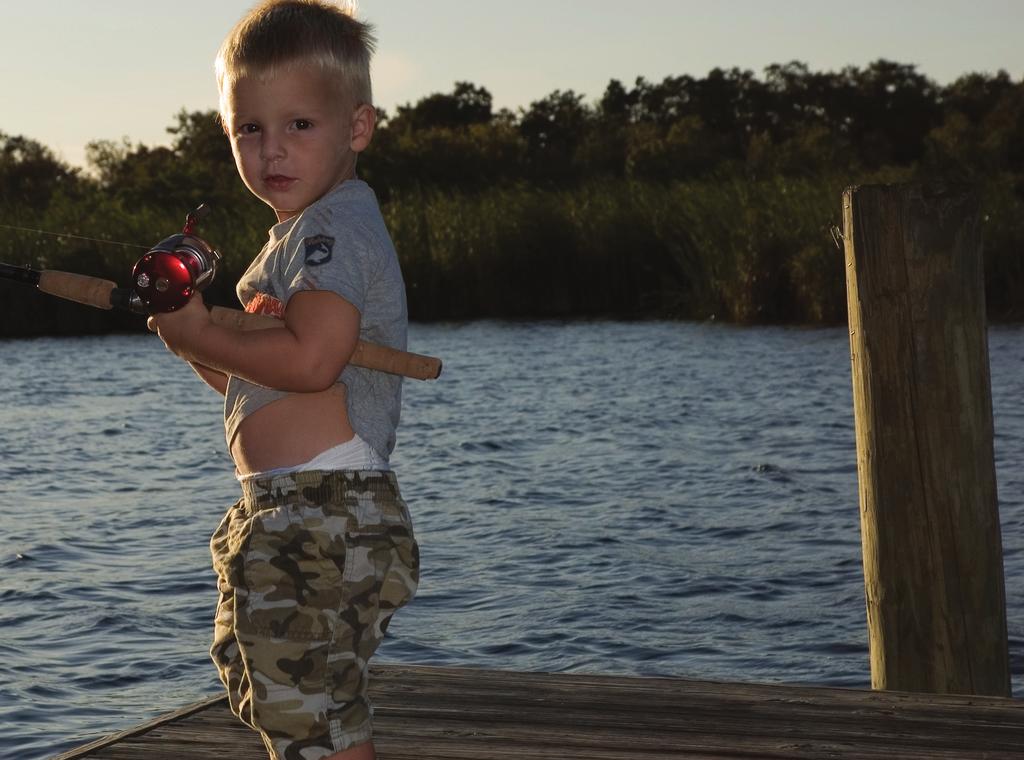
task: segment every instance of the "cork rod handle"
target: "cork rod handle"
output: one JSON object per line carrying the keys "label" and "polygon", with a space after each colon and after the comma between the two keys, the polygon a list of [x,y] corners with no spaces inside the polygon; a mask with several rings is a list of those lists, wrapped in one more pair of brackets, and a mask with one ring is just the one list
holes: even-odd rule
{"label": "cork rod handle", "polygon": [[95,277],[53,270],[44,270],[39,273],[38,289],[49,294],[86,305],[108,310],[112,309],[111,294],[116,286],[114,282]]}

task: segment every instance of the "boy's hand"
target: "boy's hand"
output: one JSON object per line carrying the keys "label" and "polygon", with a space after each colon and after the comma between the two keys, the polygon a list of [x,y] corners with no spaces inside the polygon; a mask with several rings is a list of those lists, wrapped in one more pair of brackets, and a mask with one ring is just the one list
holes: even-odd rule
{"label": "boy's hand", "polygon": [[189,349],[197,343],[201,332],[212,324],[210,313],[205,306],[201,294],[196,292],[180,310],[150,316],[147,321],[148,329],[157,333],[169,350],[182,358],[192,359]]}

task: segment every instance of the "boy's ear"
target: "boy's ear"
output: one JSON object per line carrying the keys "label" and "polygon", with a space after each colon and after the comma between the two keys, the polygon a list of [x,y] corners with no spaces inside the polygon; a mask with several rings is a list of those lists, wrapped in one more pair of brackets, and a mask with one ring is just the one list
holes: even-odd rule
{"label": "boy's ear", "polygon": [[350,145],[351,150],[357,153],[365,150],[370,143],[373,135],[376,123],[376,112],[373,106],[367,104],[363,104],[358,106],[353,114]]}

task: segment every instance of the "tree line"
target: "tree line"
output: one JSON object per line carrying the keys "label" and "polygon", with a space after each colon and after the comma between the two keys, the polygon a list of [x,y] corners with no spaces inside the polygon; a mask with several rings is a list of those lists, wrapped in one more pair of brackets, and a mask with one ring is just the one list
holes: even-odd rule
{"label": "tree line", "polygon": [[[446,319],[611,316],[834,324],[846,319],[843,262],[829,232],[840,220],[841,191],[853,183],[941,180],[972,182],[981,194],[985,221],[986,289],[992,319],[1022,318],[1024,217],[1024,84],[1005,73],[969,73],[942,87],[910,65],[880,59],[866,66],[819,73],[798,62],[768,66],[760,77],[748,70],[716,68],[703,77],[671,76],[658,83],[639,78],[630,86],[613,79],[593,102],[570,90],[558,90],[515,111],[495,109],[490,91],[467,81],[380,115],[377,133],[358,170],[380,197],[405,273],[413,319]],[[42,228],[96,238],[153,243],[179,229],[186,212],[203,201],[215,209],[202,234],[225,253],[225,269],[207,295],[211,301],[234,306],[232,284],[262,244],[273,217],[240,183],[215,112],[181,112],[174,116],[167,148],[107,140],[88,145],[86,171],[69,166],[32,138],[0,133],[0,224]],[[0,228],[0,261],[94,274],[123,283],[140,250]],[[124,329],[131,322],[99,313],[84,317],[75,305],[57,309],[5,285],[3,334]]]}

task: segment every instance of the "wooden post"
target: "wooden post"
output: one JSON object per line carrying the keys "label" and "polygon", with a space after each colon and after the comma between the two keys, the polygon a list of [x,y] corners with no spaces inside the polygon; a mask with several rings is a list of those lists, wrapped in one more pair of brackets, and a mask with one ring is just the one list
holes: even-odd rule
{"label": "wooden post", "polygon": [[980,211],[976,195],[963,185],[851,186],[842,197],[863,553],[873,689],[1010,696],[1010,687],[1002,548],[995,479],[991,398],[984,299]]}

